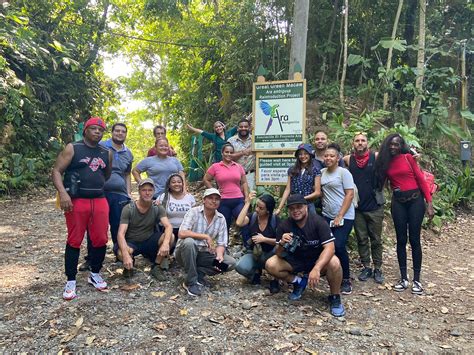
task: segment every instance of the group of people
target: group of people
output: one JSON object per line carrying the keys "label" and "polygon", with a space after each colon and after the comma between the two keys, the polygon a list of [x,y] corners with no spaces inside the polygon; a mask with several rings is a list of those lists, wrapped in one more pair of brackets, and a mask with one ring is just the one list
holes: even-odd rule
{"label": "group of people", "polygon": [[[329,144],[327,134],[322,131],[316,133],[313,145],[301,143],[295,151],[295,164],[288,169],[288,180],[283,195],[277,204],[273,196],[266,194],[257,197],[255,191],[255,157],[251,148],[250,121],[241,118],[236,127],[226,131],[224,123],[217,121],[214,126],[215,133],[206,132],[188,125],[189,129],[213,141],[215,162],[204,175],[203,181],[206,186],[201,205],[196,206],[195,198],[188,191],[183,167],[166,138],[166,128],[160,125],[154,128],[155,146],[148,151],[148,156],[132,169],[133,155],[125,145],[127,127],[122,123],[113,124],[110,140],[102,141],[106,126],[100,117],[92,117],[84,125],[83,140],[68,144],[58,157],[52,172],[53,183],[58,191],[60,205],[65,214],[68,233],[65,254],[65,269],[67,281],[63,294],[65,300],[76,298],[76,278],[81,242],[87,233],[88,241],[86,261],[79,270],[91,270],[87,281],[99,290],[107,289],[107,284],[100,274],[106,251],[109,224],[115,257],[124,264],[124,277],[132,277],[136,255],[142,255],[152,262],[151,275],[161,281],[165,279],[172,254],[185,273],[183,286],[190,296],[199,296],[210,283],[205,276],[235,270],[254,284],[260,284],[263,269],[270,275],[270,293],[279,292],[281,280],[293,284],[289,300],[299,300],[307,286],[315,287],[322,276],[326,276],[330,287],[329,304],[333,316],[343,316],[345,311],[340,294],[350,294],[352,290],[347,243],[350,232],[354,228],[363,269],[357,277],[361,282],[373,277],[376,283],[383,283],[382,256],[383,187],[388,183],[393,192],[391,209],[397,237],[397,253],[400,270],[400,281],[393,287],[398,292],[408,288],[406,245],[409,239],[412,248],[414,273],[411,290],[415,295],[424,293],[420,278],[422,255],[420,235],[426,200],[428,215],[434,215],[430,193],[421,171],[402,137],[398,134],[388,135],[378,153],[369,150],[366,133],[360,132],[354,136],[352,154],[343,156],[337,144]],[[229,229],[234,220],[242,236],[245,253],[237,261],[228,253]],[[131,174],[138,184],[138,201],[131,199]],[[289,217],[281,221],[279,216],[286,205]]]}

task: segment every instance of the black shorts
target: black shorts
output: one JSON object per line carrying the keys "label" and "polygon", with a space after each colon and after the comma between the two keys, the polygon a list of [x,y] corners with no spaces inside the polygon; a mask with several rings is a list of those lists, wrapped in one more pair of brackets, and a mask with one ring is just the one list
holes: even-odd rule
{"label": "black shorts", "polygon": [[320,252],[313,253],[309,253],[301,255],[298,255],[287,253],[284,259],[292,266],[294,274],[299,272],[308,273],[312,270],[320,255]]}
{"label": "black shorts", "polygon": [[146,258],[153,262],[155,261],[158,251],[158,246],[159,240],[162,234],[161,232],[156,232],[146,240],[142,242],[127,242],[128,246],[133,249],[133,256],[142,255]]}

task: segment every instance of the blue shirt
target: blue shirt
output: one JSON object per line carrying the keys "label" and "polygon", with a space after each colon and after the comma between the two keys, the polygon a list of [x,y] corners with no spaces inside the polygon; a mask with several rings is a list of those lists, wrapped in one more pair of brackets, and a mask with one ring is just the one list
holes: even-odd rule
{"label": "blue shirt", "polygon": [[128,196],[127,185],[125,177],[126,175],[130,174],[132,166],[133,160],[133,155],[129,149],[124,144],[122,149],[118,150],[113,147],[112,139],[107,139],[109,140],[99,142],[100,145],[112,152],[113,156],[112,170],[110,178],[106,182],[104,188],[105,191],[108,192],[116,193],[121,195]]}

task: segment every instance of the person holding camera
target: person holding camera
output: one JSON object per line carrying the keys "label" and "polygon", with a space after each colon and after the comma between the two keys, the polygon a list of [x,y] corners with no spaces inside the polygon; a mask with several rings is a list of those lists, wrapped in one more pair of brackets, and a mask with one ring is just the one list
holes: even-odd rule
{"label": "person holding camera", "polygon": [[186,274],[183,286],[189,295],[194,296],[201,296],[201,286],[210,286],[209,282],[205,279],[205,275],[214,275],[222,272],[231,271],[234,267],[235,263],[235,259],[225,253],[228,241],[227,227],[225,218],[221,213],[217,211],[221,200],[220,192],[215,188],[207,188],[203,194],[203,205],[191,208],[185,215],[178,233],[178,240],[175,252],[176,261],[182,266]]}
{"label": "person holding camera", "polygon": [[[317,286],[321,276],[326,276],[330,287],[330,294],[328,298],[330,305],[330,311],[333,316],[339,317],[345,315],[345,309],[341,302],[340,291],[342,276],[341,264],[335,254],[334,238],[328,225],[323,218],[318,215],[308,212],[307,200],[300,194],[294,194],[289,196],[287,203],[289,218],[281,223],[277,229],[277,240],[276,255],[267,260],[265,268],[270,274],[279,279],[293,284],[293,290],[289,296],[289,300],[299,300],[308,284],[312,288]],[[303,277],[297,274],[303,272]]]}
{"label": "person holding camera", "polygon": [[107,289],[107,284],[99,273],[106,254],[106,245],[108,240],[109,206],[105,197],[104,188],[105,182],[111,176],[112,164],[112,152],[99,145],[106,128],[105,122],[100,117],[92,117],[84,124],[83,140],[67,144],[65,148],[58,156],[52,171],[52,180],[59,195],[60,207],[64,212],[68,233],[65,254],[65,270],[67,281],[63,294],[64,300],[71,300],[76,298],[76,276],[81,244],[87,229],[92,245],[89,252],[89,256],[91,271],[87,281],[100,291]]}
{"label": "person holding camera", "polygon": [[[252,213],[248,213],[252,201],[256,196],[256,191],[251,191],[236,221],[236,226],[241,227],[248,226],[247,230],[248,234],[246,242],[247,246],[247,253],[241,257],[236,266],[236,271],[250,280],[251,284],[256,285],[260,284],[262,271],[266,261],[269,258],[274,255],[274,247],[276,243],[276,230],[280,219],[273,213],[275,205],[275,200],[271,195],[265,194],[259,197],[255,204],[255,211]],[[279,291],[279,283],[277,279],[270,282],[270,293],[276,293]]]}

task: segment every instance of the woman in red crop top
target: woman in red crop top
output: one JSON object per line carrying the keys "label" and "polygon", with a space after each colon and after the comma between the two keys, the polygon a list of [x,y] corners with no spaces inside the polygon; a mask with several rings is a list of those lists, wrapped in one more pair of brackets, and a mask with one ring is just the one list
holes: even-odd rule
{"label": "woman in red crop top", "polygon": [[[382,187],[388,179],[393,193],[391,203],[391,212],[397,238],[397,255],[401,277],[394,287],[395,291],[402,292],[408,288],[407,263],[406,247],[408,236],[412,251],[413,266],[414,272],[413,282],[411,290],[413,294],[423,294],[423,289],[420,279],[422,260],[422,251],[420,237],[422,221],[426,210],[431,219],[434,214],[431,195],[428,186],[420,169],[413,157],[409,153],[409,149],[402,136],[397,133],[388,136],[382,143],[375,167],[375,173]],[[424,199],[427,203],[426,209]]]}

